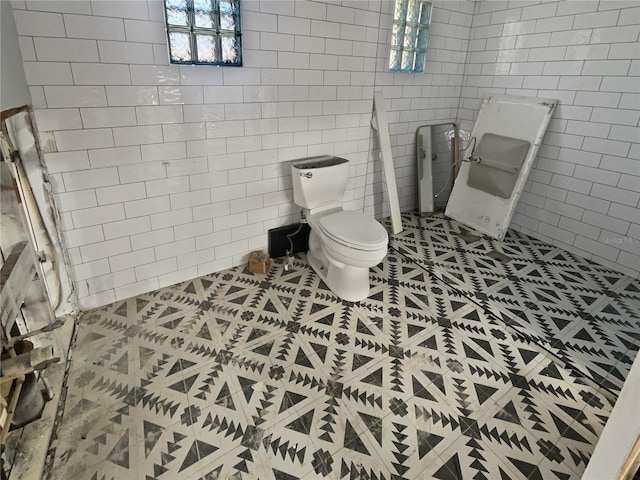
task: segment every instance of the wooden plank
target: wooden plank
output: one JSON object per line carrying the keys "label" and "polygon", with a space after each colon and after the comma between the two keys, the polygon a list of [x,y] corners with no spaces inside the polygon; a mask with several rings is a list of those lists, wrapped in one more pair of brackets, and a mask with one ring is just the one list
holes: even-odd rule
{"label": "wooden plank", "polygon": [[11,391],[10,398],[4,416],[4,422],[2,427],[0,430],[0,444],[4,444],[7,435],[9,431],[11,422],[15,411],[24,382],[24,377],[22,377],[17,379],[13,384]]}
{"label": "wooden plank", "polygon": [[16,356],[4,359],[0,367],[0,383],[23,376],[36,370],[41,370],[47,367],[49,364],[58,362],[60,358],[54,357],[53,346],[47,346],[34,349]]}
{"label": "wooden plank", "polygon": [[12,275],[20,258],[25,250],[27,244],[26,240],[18,243],[13,246],[10,253],[5,262],[0,269],[0,291],[2,291]]}
{"label": "wooden plank", "polygon": [[640,471],[640,432],[631,453],[627,459],[621,470],[620,478],[624,480],[633,480],[636,473]]}
{"label": "wooden plank", "polygon": [[26,294],[33,281],[37,273],[35,267],[32,254],[25,241],[15,245],[5,263],[0,270],[0,322],[4,330],[8,332],[19,313]]}
{"label": "wooden plank", "polygon": [[382,91],[374,92],[374,118],[373,125],[377,132],[379,146],[383,167],[387,196],[389,203],[393,234],[399,234],[402,230],[402,225],[393,159],[391,149],[388,124],[385,107],[385,99]]}
{"label": "wooden plank", "polygon": [[24,105],[22,106],[8,109],[1,112],[0,113],[0,120],[3,124],[5,122],[4,121],[10,117],[24,111],[28,113],[29,107],[28,105]]}

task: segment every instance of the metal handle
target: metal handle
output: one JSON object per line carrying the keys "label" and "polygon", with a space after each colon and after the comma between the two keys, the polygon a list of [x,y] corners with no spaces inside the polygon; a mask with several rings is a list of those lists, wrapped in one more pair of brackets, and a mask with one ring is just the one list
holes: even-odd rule
{"label": "metal handle", "polygon": [[307,178],[312,178],[313,175],[312,172],[300,172],[300,176]]}

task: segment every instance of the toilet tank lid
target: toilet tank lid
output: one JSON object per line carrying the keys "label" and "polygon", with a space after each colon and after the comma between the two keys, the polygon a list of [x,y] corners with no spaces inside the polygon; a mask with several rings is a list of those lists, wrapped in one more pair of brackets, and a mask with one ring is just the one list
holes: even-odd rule
{"label": "toilet tank lid", "polygon": [[347,210],[342,211],[322,217],[319,221],[320,225],[327,233],[336,238],[352,244],[371,247],[382,246],[388,242],[388,235],[384,227],[372,217],[367,216],[360,212]]}
{"label": "toilet tank lid", "polygon": [[290,164],[294,167],[300,169],[311,169],[328,167],[348,163],[348,160],[340,157],[331,156],[323,155],[294,161]]}

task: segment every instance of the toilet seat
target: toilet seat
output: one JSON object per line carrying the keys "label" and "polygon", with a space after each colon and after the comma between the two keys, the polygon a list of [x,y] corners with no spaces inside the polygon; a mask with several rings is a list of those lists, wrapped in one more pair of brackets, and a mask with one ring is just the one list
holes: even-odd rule
{"label": "toilet seat", "polygon": [[318,225],[325,235],[334,241],[354,249],[364,251],[376,251],[382,248],[386,249],[388,242],[388,236],[386,231],[382,225],[372,218],[364,215],[361,212],[345,210],[324,216],[319,219]]}

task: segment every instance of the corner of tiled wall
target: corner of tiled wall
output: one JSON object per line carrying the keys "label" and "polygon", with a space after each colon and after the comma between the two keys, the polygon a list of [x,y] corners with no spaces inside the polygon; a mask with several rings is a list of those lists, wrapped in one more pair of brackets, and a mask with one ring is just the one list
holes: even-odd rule
{"label": "corner of tiled wall", "polygon": [[640,47],[640,7],[636,1],[597,1],[485,1],[476,3],[459,114],[467,128],[471,128],[483,97],[490,94],[526,95],[558,99],[559,103],[545,137],[512,221],[512,227],[637,278],[640,270]]}

